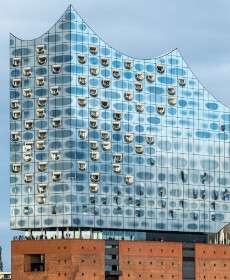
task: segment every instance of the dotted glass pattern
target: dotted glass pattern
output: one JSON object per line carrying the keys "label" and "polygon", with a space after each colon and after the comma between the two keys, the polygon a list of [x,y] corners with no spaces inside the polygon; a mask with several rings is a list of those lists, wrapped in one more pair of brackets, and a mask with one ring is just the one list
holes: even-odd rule
{"label": "dotted glass pattern", "polygon": [[167,54],[156,58],[143,60],[130,57],[116,50],[103,41],[84,21],[74,9],[70,6],[61,18],[50,30],[40,37],[33,40],[21,40],[12,35],[10,39],[10,110],[11,190],[11,229],[22,229],[91,228],[112,229],[179,231],[190,232],[216,232],[230,221],[230,194],[229,190],[230,156],[229,134],[230,130],[230,110],[208,93],[191,71],[178,50],[174,50]]}

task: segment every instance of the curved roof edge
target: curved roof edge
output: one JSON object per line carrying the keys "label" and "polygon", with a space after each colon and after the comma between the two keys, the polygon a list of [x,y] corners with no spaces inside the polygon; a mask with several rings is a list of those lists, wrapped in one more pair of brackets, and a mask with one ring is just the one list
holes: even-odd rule
{"label": "curved roof edge", "polygon": [[59,18],[55,23],[51,25],[51,27],[47,29],[47,31],[36,37],[32,39],[23,39],[17,36],[10,32],[10,37],[16,38],[17,40],[24,41],[34,41],[39,39],[46,34],[54,27],[55,27],[55,24],[56,26],[58,22],[62,20],[62,19],[67,13],[68,12],[71,10],[73,10],[80,16],[78,12],[76,11],[72,5],[71,3],[66,9],[64,13],[62,13],[62,14]]}
{"label": "curved roof edge", "polygon": [[83,21],[88,27],[90,29],[98,36],[100,40],[101,40],[107,45],[112,48],[116,51],[120,53],[122,55],[129,57],[133,59],[145,61],[156,59],[163,57],[172,53],[179,50],[176,48],[175,48],[169,51],[158,56],[156,56],[148,58],[140,58],[132,56],[121,51],[116,49],[103,39],[87,22],[84,18],[85,17],[81,16],[79,12],[74,8],[72,4],[70,4],[65,11],[59,18],[47,31],[40,35],[32,39],[25,39],[21,38],[10,32],[10,37],[16,38],[17,40],[24,41],[32,41],[39,40],[43,36],[46,34],[62,20],[69,11],[74,11]]}
{"label": "curved roof edge", "polygon": [[24,41],[32,41],[39,40],[45,34],[49,33],[50,30],[62,20],[69,11],[73,11],[77,14],[93,33],[97,35],[101,41],[103,41],[106,45],[110,47],[122,55],[130,58],[133,59],[145,61],[150,61],[155,59],[159,59],[166,56],[175,53],[173,52],[178,52],[181,57],[194,76],[198,81],[200,84],[214,99],[225,107],[229,109],[230,109],[230,106],[221,101],[213,94],[201,83],[199,78],[197,76],[192,70],[192,69],[183,56],[178,48],[175,48],[161,55],[149,58],[140,58],[132,56],[116,49],[107,42],[91,27],[80,13],[76,10],[72,4],[70,4],[65,11],[53,25],[45,32],[39,36],[34,38],[35,39],[22,39],[18,37],[11,33],[10,32],[10,37],[16,38],[17,40]]}

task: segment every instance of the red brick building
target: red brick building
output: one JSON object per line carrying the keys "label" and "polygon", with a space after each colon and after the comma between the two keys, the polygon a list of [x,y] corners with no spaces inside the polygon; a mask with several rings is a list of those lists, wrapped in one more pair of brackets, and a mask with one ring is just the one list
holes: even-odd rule
{"label": "red brick building", "polygon": [[[196,244],[191,246],[189,250],[185,250],[182,243],[178,242],[131,241],[111,241],[109,242],[101,240],[38,240],[12,241],[12,279],[17,280],[54,280],[58,279],[62,280],[66,279],[73,280],[102,280],[106,279],[111,280],[152,280],[156,279],[169,280],[180,280],[184,279],[209,280],[230,280],[230,247],[226,245]],[[194,265],[195,271],[195,279],[192,272],[189,276],[185,276],[183,269],[190,258],[190,271]],[[116,265],[118,269],[109,275],[105,273],[105,267],[108,263]]]}

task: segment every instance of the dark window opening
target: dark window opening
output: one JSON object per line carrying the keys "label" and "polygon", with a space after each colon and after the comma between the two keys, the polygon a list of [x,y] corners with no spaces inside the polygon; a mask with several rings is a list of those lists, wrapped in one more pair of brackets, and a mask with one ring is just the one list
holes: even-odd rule
{"label": "dark window opening", "polygon": [[45,271],[45,255],[43,254],[32,254],[30,255],[25,255],[25,272],[41,272]]}
{"label": "dark window opening", "polygon": [[118,266],[116,265],[112,265],[112,271],[118,271]]}

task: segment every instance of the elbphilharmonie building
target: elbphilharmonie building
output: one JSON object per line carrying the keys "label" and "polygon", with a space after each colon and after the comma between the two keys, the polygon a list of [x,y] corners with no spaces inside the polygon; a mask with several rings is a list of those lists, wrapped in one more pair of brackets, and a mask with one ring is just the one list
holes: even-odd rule
{"label": "elbphilharmonie building", "polygon": [[[23,40],[11,35],[10,41],[10,132],[11,228],[31,232],[44,232],[55,238],[59,231],[72,238],[76,237],[76,232],[90,232],[90,238],[104,240],[120,240],[124,239],[151,240],[151,236],[163,234],[167,241],[167,234],[175,236],[189,235],[204,236],[217,233],[230,222],[230,109],[219,101],[201,84],[177,49],[166,54],[152,59],[142,59],[134,58],[113,48],[95,33],[71,6],[54,26],[41,36],[32,40]],[[114,276],[127,280],[121,272]]]}

